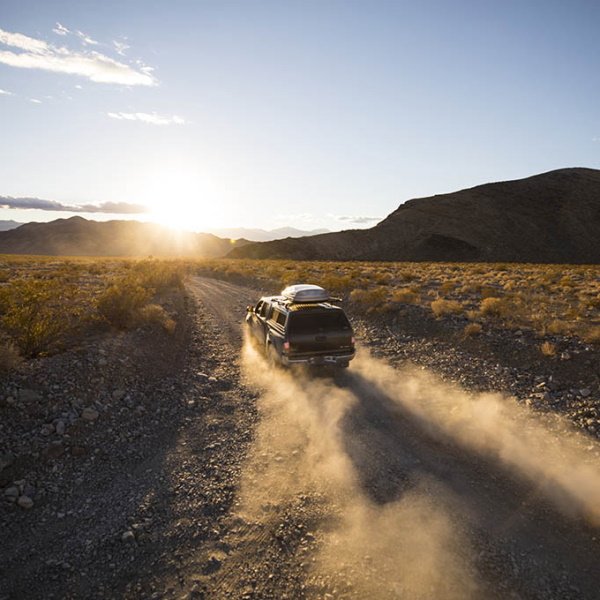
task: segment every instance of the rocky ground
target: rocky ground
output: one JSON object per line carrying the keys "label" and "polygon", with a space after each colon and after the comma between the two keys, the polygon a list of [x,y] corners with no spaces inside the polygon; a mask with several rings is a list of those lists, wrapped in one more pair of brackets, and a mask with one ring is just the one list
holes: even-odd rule
{"label": "rocky ground", "polygon": [[[532,331],[511,330],[500,326],[489,329],[479,336],[466,338],[464,331],[468,319],[458,316],[453,316],[437,319],[421,307],[409,306],[397,315],[377,318],[361,322],[358,329],[365,343],[376,355],[388,358],[393,364],[414,363],[438,374],[446,380],[456,382],[471,390],[500,392],[513,396],[523,403],[540,412],[559,414],[592,436],[600,435],[600,352],[597,347],[568,336],[546,336],[541,338]],[[559,350],[555,356],[544,356],[540,349],[543,341],[551,341]]]}
{"label": "rocky ground", "polygon": [[[588,517],[595,507],[565,479],[522,457],[506,463],[506,448],[489,445],[482,450],[477,436],[467,445],[449,428],[463,396],[446,406],[447,382],[473,394],[488,390],[514,396],[531,422],[523,423],[542,445],[547,442],[542,416],[555,415],[574,426],[557,461],[581,459],[592,494],[599,479],[598,353],[592,348],[559,339],[560,354],[551,358],[540,355],[539,341],[525,332],[488,332],[476,339],[465,339],[459,317],[438,321],[411,307],[394,318],[355,320],[360,345],[374,355],[359,358],[346,375],[336,378],[263,373],[260,356],[241,357],[240,323],[246,305],[255,301],[260,291],[215,280],[194,279],[184,297],[173,296],[166,307],[179,323],[174,336],[150,326],[120,334],[103,332],[65,353],[31,361],[0,385],[0,598],[594,598],[598,576],[598,523]],[[440,393],[429,422],[407,401],[414,389],[405,387],[409,365],[443,380],[425,384]],[[513,424],[513,415],[499,412],[498,423]],[[514,443],[531,440],[510,429]],[[561,486],[561,503],[548,485]],[[487,438],[495,439],[495,431],[481,426]]]}

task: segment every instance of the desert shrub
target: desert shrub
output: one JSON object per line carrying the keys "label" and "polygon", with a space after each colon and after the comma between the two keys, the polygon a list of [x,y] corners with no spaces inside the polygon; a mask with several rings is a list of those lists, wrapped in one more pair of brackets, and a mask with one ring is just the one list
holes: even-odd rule
{"label": "desert shrub", "polygon": [[497,298],[501,296],[501,295],[500,291],[493,287],[489,286],[485,286],[481,288],[481,296],[482,300],[484,300],[488,298]]}
{"label": "desert shrub", "polygon": [[139,320],[144,323],[148,323],[163,324],[168,317],[167,316],[162,306],[154,304],[148,304],[141,307],[138,312]]}
{"label": "desert shrub", "polygon": [[307,278],[305,274],[300,274],[294,270],[287,270],[278,275],[278,280],[281,282],[282,286],[286,286],[297,283],[299,281],[305,281]]}
{"label": "desert shrub", "polygon": [[172,334],[175,332],[177,325],[175,321],[171,318],[168,315],[162,306],[154,304],[148,304],[140,308],[138,312],[139,317],[138,321],[142,323],[156,324],[161,326],[167,333]]}
{"label": "desert shrub", "polygon": [[542,344],[540,349],[541,349],[542,354],[546,356],[555,356],[557,353],[557,349],[556,345],[550,342],[547,341]]}
{"label": "desert shrub", "polygon": [[107,272],[108,268],[106,265],[99,263],[93,263],[87,266],[87,270],[90,275],[95,275],[97,276]]}
{"label": "desert shrub", "polygon": [[376,309],[382,305],[387,297],[388,291],[386,287],[381,286],[369,289],[355,289],[350,294],[350,301],[357,310],[366,312],[373,309]]}
{"label": "desert shrub", "polygon": [[391,282],[392,278],[391,274],[387,272],[375,272],[372,277],[373,282],[379,285],[387,285]]}
{"label": "desert shrub", "polygon": [[563,276],[565,277],[562,277],[559,283],[562,287],[573,287],[576,285],[572,278],[568,276]]}
{"label": "desert shrub", "polygon": [[0,373],[5,374],[18,367],[23,360],[14,344],[8,340],[2,340],[0,343]]}
{"label": "desert shrub", "polygon": [[76,287],[58,280],[21,279],[11,283],[0,291],[0,309],[2,324],[19,348],[24,356],[32,357],[49,350],[58,344],[75,326],[79,312],[75,302],[78,294]]}
{"label": "desert shrub", "polygon": [[470,337],[479,336],[482,332],[482,326],[478,323],[469,323],[465,328],[464,332],[465,336]]}
{"label": "desert shrub", "polygon": [[451,300],[442,299],[438,299],[431,302],[431,308],[433,312],[436,316],[442,316],[452,314],[461,314],[463,311],[463,306],[459,302]]}
{"label": "desert shrub", "polygon": [[185,272],[185,267],[182,262],[170,261],[148,260],[134,264],[132,276],[140,286],[159,292],[174,288],[183,288]]}
{"label": "desert shrub", "polygon": [[417,303],[419,299],[419,296],[417,292],[411,289],[400,289],[395,291],[392,295],[392,301],[401,304],[405,304],[412,305]]}
{"label": "desert shrub", "polygon": [[581,336],[586,342],[594,344],[600,344],[600,326],[592,326],[582,331]]}
{"label": "desert shrub", "polygon": [[594,297],[586,299],[586,304],[591,308],[597,309],[600,308],[600,295]]}
{"label": "desert shrub", "polygon": [[137,322],[139,318],[139,311],[148,301],[152,295],[152,291],[132,282],[127,279],[126,279],[112,285],[99,296],[97,300],[97,309],[99,314],[103,318],[110,324],[121,329],[125,329],[134,326]]}
{"label": "desert shrub", "polygon": [[344,293],[354,289],[356,282],[353,275],[345,275],[341,276],[334,273],[327,273],[316,279],[318,285],[320,285],[331,292],[338,293]]}
{"label": "desert shrub", "polygon": [[398,278],[400,281],[409,282],[415,279],[416,275],[413,272],[409,271],[400,271],[402,272],[398,273]]}
{"label": "desert shrub", "polygon": [[506,303],[503,299],[495,297],[488,297],[483,300],[481,304],[480,309],[482,314],[488,316],[502,316],[506,309]]}
{"label": "desert shrub", "polygon": [[557,320],[552,320],[545,328],[547,334],[554,335],[567,335],[570,330],[569,324],[563,321]]}
{"label": "desert shrub", "polygon": [[456,287],[456,283],[452,281],[446,281],[440,285],[440,291],[445,293],[453,291]]}
{"label": "desert shrub", "polygon": [[482,286],[475,284],[471,282],[465,282],[459,291],[463,294],[469,294],[479,290]]}
{"label": "desert shrub", "polygon": [[172,335],[175,331],[177,326],[176,322],[171,318],[167,317],[163,323],[162,324],[164,330],[168,333]]}

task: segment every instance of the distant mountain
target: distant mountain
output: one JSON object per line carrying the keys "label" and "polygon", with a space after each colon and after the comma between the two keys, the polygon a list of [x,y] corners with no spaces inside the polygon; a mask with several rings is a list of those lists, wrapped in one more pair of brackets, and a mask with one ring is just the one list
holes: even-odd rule
{"label": "distant mountain", "polygon": [[23,224],[12,220],[7,220],[5,221],[0,221],[0,231],[5,231],[13,229]]}
{"label": "distant mountain", "polygon": [[0,253],[7,254],[59,255],[80,256],[223,256],[233,248],[249,243],[242,239],[234,242],[220,238],[211,234],[184,232],[177,232],[159,225],[134,221],[115,221],[99,222],[76,216],[68,219],[60,219],[47,223],[28,223],[7,231],[0,231]]}
{"label": "distant mountain", "polygon": [[374,228],[330,233],[309,237],[251,244],[233,250],[229,256],[236,257],[333,260],[408,261],[452,261],[600,263],[600,171],[586,168],[571,168],[553,171],[519,180],[487,184],[452,193],[407,201]]}
{"label": "distant mountain", "polygon": [[272,230],[257,229],[237,228],[232,228],[212,229],[208,231],[222,238],[239,239],[243,239],[251,241],[270,241],[290,237],[294,238],[325,233],[329,231],[326,229],[317,229],[309,231],[305,231],[290,227],[285,227]]}

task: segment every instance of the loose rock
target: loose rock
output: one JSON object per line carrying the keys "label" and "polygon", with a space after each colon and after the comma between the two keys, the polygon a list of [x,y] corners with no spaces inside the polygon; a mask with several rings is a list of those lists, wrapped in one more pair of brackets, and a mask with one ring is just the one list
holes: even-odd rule
{"label": "loose rock", "polygon": [[82,411],[81,416],[81,418],[86,421],[91,422],[95,421],[98,417],[99,416],[99,412],[95,409],[93,408],[87,407]]}
{"label": "loose rock", "polygon": [[21,508],[28,509],[32,508],[34,504],[33,500],[28,496],[24,495],[19,497],[17,503]]}

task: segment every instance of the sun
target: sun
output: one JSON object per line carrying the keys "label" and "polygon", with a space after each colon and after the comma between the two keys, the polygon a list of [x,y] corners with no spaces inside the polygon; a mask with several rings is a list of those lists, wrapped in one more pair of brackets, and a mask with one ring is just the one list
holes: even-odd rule
{"label": "sun", "polygon": [[147,175],[138,192],[139,201],[150,208],[149,220],[171,228],[194,231],[199,231],[216,227],[224,214],[223,207],[219,205],[218,194],[209,180],[205,177],[190,170],[184,169],[171,168]]}

